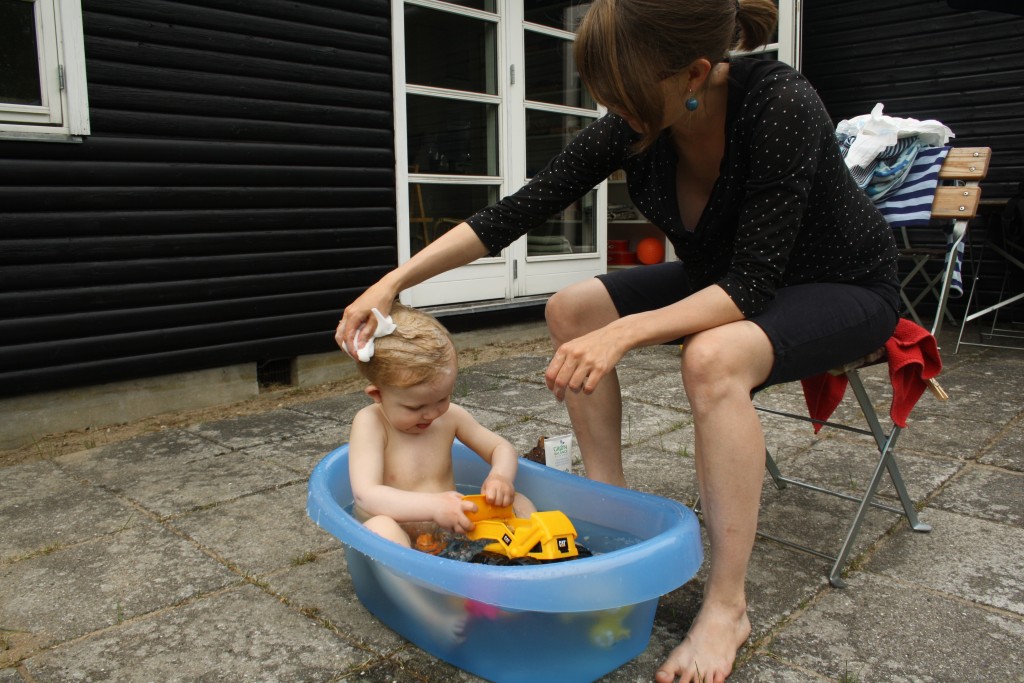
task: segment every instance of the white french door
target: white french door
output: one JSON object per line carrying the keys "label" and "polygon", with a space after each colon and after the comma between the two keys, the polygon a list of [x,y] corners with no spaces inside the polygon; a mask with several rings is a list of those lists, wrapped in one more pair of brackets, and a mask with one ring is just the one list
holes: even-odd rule
{"label": "white french door", "polygon": [[[575,27],[590,3],[580,0],[392,0],[398,238],[399,262],[404,261],[463,219],[520,187],[566,145],[577,132],[603,113],[579,82],[572,54]],[[607,270],[607,182],[603,184],[505,249],[499,256],[484,258],[434,278],[403,293],[402,301],[415,307],[507,301],[544,295]],[[796,63],[800,0],[781,0],[779,39],[764,50],[789,63]]]}
{"label": "white french door", "polygon": [[[574,23],[583,12],[584,2],[522,0],[393,0],[397,192],[400,262],[479,209],[516,190],[565,145],[578,130],[599,116],[598,108],[580,86],[571,54]],[[594,192],[501,252],[441,275],[403,294],[403,301],[417,307],[485,301],[512,301],[519,297],[542,295],[604,270],[604,241],[597,203],[602,190]]]}

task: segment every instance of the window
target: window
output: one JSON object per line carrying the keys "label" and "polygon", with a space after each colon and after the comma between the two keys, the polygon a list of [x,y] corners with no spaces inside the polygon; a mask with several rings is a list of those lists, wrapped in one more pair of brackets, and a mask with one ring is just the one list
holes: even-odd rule
{"label": "window", "polygon": [[0,0],[0,137],[39,140],[73,140],[90,133],[89,124],[82,22],[80,0]]}

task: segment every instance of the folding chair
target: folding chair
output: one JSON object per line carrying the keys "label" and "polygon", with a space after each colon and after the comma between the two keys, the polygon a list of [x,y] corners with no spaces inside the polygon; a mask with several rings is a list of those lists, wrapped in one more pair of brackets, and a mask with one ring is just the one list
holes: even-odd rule
{"label": "folding chair", "polygon": [[[766,467],[776,487],[781,490],[791,485],[858,503],[858,508],[839,550],[834,556],[794,541],[788,540],[759,531],[758,535],[834,562],[828,574],[831,585],[841,589],[847,585],[841,575],[867,512],[872,507],[904,515],[912,530],[920,532],[930,532],[932,527],[920,521],[899,469],[894,448],[903,429],[894,421],[888,429],[884,428],[859,373],[859,369],[888,361],[885,346],[866,357],[830,372],[835,377],[844,377],[852,389],[861,412],[867,423],[867,428],[781,411],[755,405],[756,409],[762,412],[812,423],[817,426],[833,428],[871,437],[878,453],[878,459],[863,496],[858,497],[783,475],[770,452],[766,449]],[[903,507],[897,508],[873,500],[883,477],[887,471]],[[933,378],[928,379],[928,386],[939,400],[947,400],[948,396]]]}
{"label": "folding chair", "polygon": [[[951,232],[944,246],[914,246],[907,225],[892,221],[893,229],[898,229],[901,243],[899,256],[912,260],[913,266],[901,282],[901,297],[910,316],[919,324],[923,324],[917,310],[925,298],[931,295],[937,303],[930,332],[937,337],[945,318],[956,324],[947,308],[954,277],[958,275],[969,221],[976,216],[981,194],[979,183],[987,174],[992,150],[988,147],[950,148],[938,173],[939,182],[946,183],[936,188],[930,214],[930,219],[952,221]],[[926,269],[930,262],[942,258],[946,264],[938,274],[929,274]],[[919,279],[923,282],[923,287],[913,300],[909,296],[907,287]]]}
{"label": "folding chair", "polygon": [[[766,452],[766,467],[777,488],[784,489],[788,484],[859,503],[841,546],[835,556],[801,544],[759,532],[761,536],[832,561],[829,580],[834,587],[846,587],[841,575],[868,510],[873,507],[904,515],[913,531],[928,532],[932,527],[920,521],[899,469],[894,448],[903,429],[894,421],[888,429],[884,428],[859,373],[862,368],[887,361],[887,348],[883,347],[866,357],[829,373],[835,377],[844,377],[853,391],[867,428],[756,406],[759,411],[871,437],[878,455],[875,467],[862,496],[858,497],[782,475],[770,452]],[[903,293],[903,299],[915,321],[915,333],[934,345],[936,361],[941,368],[935,337],[945,316],[950,290],[957,267],[956,256],[966,236],[968,221],[976,215],[980,197],[978,182],[986,176],[991,154],[990,148],[953,148],[948,151],[939,171],[939,182],[959,184],[936,187],[929,218],[953,221],[953,234],[946,247],[939,249],[917,249],[911,246],[906,230],[902,230],[903,244],[901,254],[914,259],[916,265],[901,285],[905,286],[911,278],[923,273],[928,260],[939,258],[947,259],[945,266],[939,275],[928,276],[924,293],[912,301]],[[929,292],[938,300],[931,330],[924,329],[914,309]],[[875,501],[876,491],[887,471],[901,503],[901,509]],[[925,377],[928,387],[941,401],[949,398],[933,377]],[[902,321],[897,331],[908,329],[909,321]]]}

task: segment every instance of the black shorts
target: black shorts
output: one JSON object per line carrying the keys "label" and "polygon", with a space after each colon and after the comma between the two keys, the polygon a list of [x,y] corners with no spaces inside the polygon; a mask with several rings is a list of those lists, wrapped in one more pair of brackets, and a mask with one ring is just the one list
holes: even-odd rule
{"label": "black shorts", "polygon": [[[896,284],[885,282],[866,284],[824,283],[801,284],[780,288],[765,310],[751,318],[768,336],[775,353],[773,368],[767,380],[759,389],[812,376],[862,357],[878,349],[890,338],[898,322],[899,294]],[[636,267],[597,276],[608,291],[620,316],[661,308],[681,300],[693,292],[680,261]]]}

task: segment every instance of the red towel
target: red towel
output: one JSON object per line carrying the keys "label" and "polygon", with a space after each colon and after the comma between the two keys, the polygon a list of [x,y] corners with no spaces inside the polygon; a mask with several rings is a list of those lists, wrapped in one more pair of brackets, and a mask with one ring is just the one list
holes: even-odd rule
{"label": "red towel", "polygon": [[[890,415],[894,423],[902,428],[906,426],[907,418],[928,385],[928,380],[938,375],[942,368],[936,340],[927,330],[907,319],[900,319],[895,331],[885,345],[893,394]],[[828,372],[801,380],[810,417],[816,420],[827,420],[842,400],[848,381],[845,374],[835,375]],[[815,423],[814,428],[816,434],[822,425]]]}

